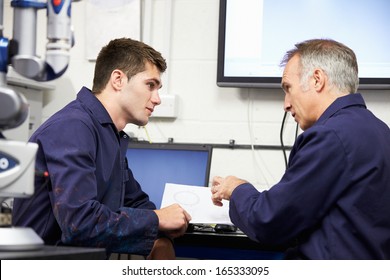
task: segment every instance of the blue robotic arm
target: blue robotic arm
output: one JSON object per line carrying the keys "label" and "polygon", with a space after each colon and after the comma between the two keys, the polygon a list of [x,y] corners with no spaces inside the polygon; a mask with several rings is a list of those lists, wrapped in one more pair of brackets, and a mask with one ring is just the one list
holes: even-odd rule
{"label": "blue robotic arm", "polygon": [[[24,96],[18,93],[8,86],[6,77],[8,66],[12,65],[16,72],[27,78],[39,81],[49,81],[60,77],[67,69],[69,62],[69,53],[73,43],[73,37],[70,20],[72,0],[52,0],[48,1],[36,0],[11,0],[11,6],[14,10],[13,21],[13,39],[9,40],[3,36],[3,0],[0,0],[0,138],[4,138],[1,131],[17,127],[23,123],[28,115],[28,104]],[[0,139],[0,203],[2,197],[27,197],[33,193],[33,184],[35,153],[38,145],[31,143],[22,143]],[[47,9],[47,41],[45,59],[41,59],[36,53],[37,15],[38,9]]]}
{"label": "blue robotic arm", "polygon": [[[53,80],[61,76],[67,69],[69,62],[69,53],[73,43],[73,35],[70,20],[72,0],[52,0],[48,1],[34,0],[14,0],[10,2],[14,10],[13,25],[13,39],[9,40],[3,36],[3,0],[0,0],[0,203],[6,198],[23,197],[30,197],[34,192],[35,157],[38,147],[37,143],[26,143],[15,141],[10,141],[3,139],[2,131],[8,129],[17,127],[23,123],[28,115],[28,105],[23,95],[19,94],[7,85],[6,77],[8,66],[12,65],[16,72],[27,78],[41,82]],[[29,250],[42,248],[43,241],[31,228],[0,227],[0,250]],[[37,10],[47,8],[47,43],[45,60],[36,55]]]}
{"label": "blue robotic arm", "polygon": [[[67,69],[69,62],[69,54],[70,50],[73,45],[73,34],[71,26],[71,0],[52,0],[48,1],[30,0],[15,0],[10,2],[14,10],[13,35],[12,43],[10,49],[11,63],[16,72],[28,78],[38,81],[49,81],[60,77]],[[37,10],[47,8],[47,36],[46,55],[45,60],[36,55]]]}
{"label": "blue robotic arm", "polygon": [[[13,23],[13,38],[9,40],[3,36],[3,0],[0,0],[0,6],[1,10],[0,17],[0,131],[2,130],[16,127],[22,123],[27,116],[28,107],[23,97],[7,86],[6,77],[8,65],[11,64],[16,72],[27,78],[42,82],[53,80],[63,75],[69,64],[70,50],[73,45],[73,34],[71,26],[71,6],[72,0],[52,0],[48,1],[36,0],[15,0],[11,1],[11,6],[14,10]],[[44,60],[36,54],[37,16],[37,10],[47,8],[47,36],[46,55]]]}

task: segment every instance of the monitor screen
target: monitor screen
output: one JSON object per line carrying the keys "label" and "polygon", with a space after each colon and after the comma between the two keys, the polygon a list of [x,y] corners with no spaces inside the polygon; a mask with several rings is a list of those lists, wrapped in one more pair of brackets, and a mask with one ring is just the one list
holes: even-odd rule
{"label": "monitor screen", "polygon": [[166,183],[172,183],[207,187],[209,182],[210,169],[211,165],[212,149],[212,145],[194,144],[147,143],[131,142],[128,147],[127,154],[127,158],[129,167],[132,171],[135,178],[139,183],[144,192],[148,194],[151,201],[155,203],[158,210],[161,205],[162,197]]}
{"label": "monitor screen", "polygon": [[349,46],[356,54],[359,68],[360,88],[390,88],[390,15],[390,0],[358,0],[354,1],[344,0],[329,0],[323,1],[301,0],[220,0],[218,51],[217,85],[228,87],[248,87],[267,88],[280,87],[281,78],[283,69],[279,65],[286,51],[292,49],[296,43],[309,39],[320,38],[330,38]]}

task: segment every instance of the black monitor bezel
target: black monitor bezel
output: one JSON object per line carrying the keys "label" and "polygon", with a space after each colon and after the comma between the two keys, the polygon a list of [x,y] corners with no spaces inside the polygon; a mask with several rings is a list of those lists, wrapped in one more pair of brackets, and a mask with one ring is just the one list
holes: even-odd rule
{"label": "black monitor bezel", "polygon": [[[281,77],[253,77],[243,76],[237,77],[224,75],[225,63],[225,40],[226,32],[225,28],[226,24],[226,4],[228,0],[220,0],[219,15],[218,38],[217,72],[217,86],[222,87],[252,88],[281,88]],[[359,89],[390,89],[390,78],[369,78],[361,77],[359,80]]]}

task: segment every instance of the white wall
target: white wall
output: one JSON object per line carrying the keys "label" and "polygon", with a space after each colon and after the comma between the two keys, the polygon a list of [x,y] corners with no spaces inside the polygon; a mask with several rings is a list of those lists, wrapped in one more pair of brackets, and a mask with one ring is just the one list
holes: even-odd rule
{"label": "white wall", "polygon": [[[185,142],[227,144],[233,138],[237,144],[279,145],[279,135],[283,111],[283,92],[278,89],[271,90],[222,88],[216,86],[217,41],[218,27],[219,0],[172,0],[172,20],[170,42],[164,40],[169,37],[166,28],[167,21],[166,0],[153,0],[152,24],[150,44],[169,58],[168,65],[169,80],[164,83],[163,93],[177,95],[179,99],[178,116],[175,120],[159,119],[152,119],[146,128],[153,142],[163,142],[172,137],[175,142]],[[284,170],[284,159],[281,151],[256,150],[257,151],[243,150],[214,149],[211,176],[234,174],[250,181],[260,188],[267,188],[279,180]],[[57,90],[45,93],[44,99],[43,120],[74,99],[81,86],[91,87],[92,83],[94,65],[85,59],[85,1],[72,4],[72,21],[74,25],[76,44],[71,51],[71,61],[68,71],[59,79],[55,81]],[[390,106],[390,90],[364,93],[369,108],[390,126],[390,115],[387,110]],[[295,125],[291,117],[285,130],[284,142],[289,146],[294,142]],[[45,16],[42,12],[39,24],[39,48],[43,49],[46,41]],[[5,20],[6,36],[11,37],[10,29],[12,13],[7,0],[5,10]],[[129,124],[126,131],[146,140],[147,136],[144,129]],[[171,50],[163,50],[168,42]]]}

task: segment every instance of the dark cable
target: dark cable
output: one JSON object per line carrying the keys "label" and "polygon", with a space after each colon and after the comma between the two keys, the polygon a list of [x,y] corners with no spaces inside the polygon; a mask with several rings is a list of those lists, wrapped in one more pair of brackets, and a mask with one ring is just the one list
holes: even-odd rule
{"label": "dark cable", "polygon": [[284,114],[281,127],[280,134],[280,141],[283,154],[285,163],[285,167],[287,170],[288,163],[287,159],[286,148],[284,144],[283,137],[285,123],[287,115],[287,113],[285,110]]}

